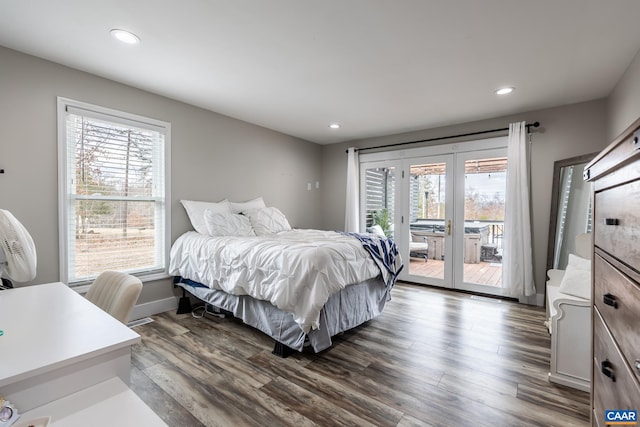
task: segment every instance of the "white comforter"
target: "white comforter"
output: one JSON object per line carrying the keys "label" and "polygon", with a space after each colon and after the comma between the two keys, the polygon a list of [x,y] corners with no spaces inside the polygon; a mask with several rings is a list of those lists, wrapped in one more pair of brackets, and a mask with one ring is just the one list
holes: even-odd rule
{"label": "white comforter", "polygon": [[[317,329],[321,309],[331,295],[348,285],[376,277],[382,273],[358,239],[335,232],[315,230],[291,230],[268,236],[236,237],[212,237],[193,232],[188,232],[179,237],[172,247],[169,274],[183,277],[234,295],[249,295],[257,299],[266,300],[282,310],[293,313],[295,320],[306,334],[311,328]],[[390,273],[383,271],[384,279]]]}

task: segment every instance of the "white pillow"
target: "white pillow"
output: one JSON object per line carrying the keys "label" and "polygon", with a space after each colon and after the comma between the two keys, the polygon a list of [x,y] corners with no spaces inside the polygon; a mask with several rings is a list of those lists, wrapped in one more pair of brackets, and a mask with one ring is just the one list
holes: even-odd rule
{"label": "white pillow", "polygon": [[382,237],[386,237],[386,236],[382,228],[379,224],[376,224],[370,227],[370,233],[372,233]]}
{"label": "white pillow", "polygon": [[255,233],[251,225],[249,218],[239,214],[223,213],[215,212],[209,209],[206,209],[204,215],[204,220],[206,224],[209,236],[255,236]]}
{"label": "white pillow", "polygon": [[254,232],[259,236],[272,234],[284,231],[291,230],[291,226],[283,213],[275,207],[268,207],[260,209],[251,209],[243,213],[250,219]]}
{"label": "white pillow", "polygon": [[265,208],[266,204],[261,196],[254,199],[248,201],[242,202],[229,202],[233,213],[243,213],[248,210],[253,209],[258,209]]}
{"label": "white pillow", "polygon": [[575,296],[586,299],[591,299],[591,261],[574,255],[570,253],[568,264],[566,268],[564,276],[560,284],[559,291],[562,293]]}
{"label": "white pillow", "polygon": [[210,202],[196,201],[182,200],[180,201],[186,212],[195,231],[202,234],[208,234],[208,230],[204,218],[204,212],[208,209],[216,213],[232,213],[231,207],[229,201],[226,199],[218,203]]}
{"label": "white pillow", "polygon": [[573,254],[569,254],[568,261],[567,265],[571,265],[581,270],[591,270],[591,260],[583,258]]}

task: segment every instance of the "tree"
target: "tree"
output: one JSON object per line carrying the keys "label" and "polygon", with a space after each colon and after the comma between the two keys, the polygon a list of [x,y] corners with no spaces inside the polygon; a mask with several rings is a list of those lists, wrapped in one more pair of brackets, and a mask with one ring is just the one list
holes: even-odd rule
{"label": "tree", "polygon": [[[102,152],[101,146],[105,143],[105,139],[99,137],[100,133],[96,127],[89,121],[84,120],[80,123],[81,129],[76,143],[76,174],[75,178],[76,194],[83,195],[91,195],[104,193],[108,189],[102,181],[102,173],[101,168],[96,165],[98,159]],[[78,200],[76,207],[76,238],[81,234],[86,234],[91,224],[96,216],[107,215],[112,212],[111,206],[106,201],[94,200]]]}

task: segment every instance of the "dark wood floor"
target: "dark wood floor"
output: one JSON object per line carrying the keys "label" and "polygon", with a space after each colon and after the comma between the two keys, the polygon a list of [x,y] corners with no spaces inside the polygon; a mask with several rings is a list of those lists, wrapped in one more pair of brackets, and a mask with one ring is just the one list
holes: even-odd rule
{"label": "dark wood floor", "polygon": [[467,294],[397,283],[389,303],[381,316],[334,339],[334,347],[319,354],[303,352],[283,360],[271,354],[273,343],[266,336],[234,319],[203,318],[167,313],[152,317],[156,321],[135,328],[143,341],[133,349],[132,389],[171,426],[388,426],[588,426],[589,394],[547,382],[550,341],[543,324],[545,310],[510,302],[474,297]]}

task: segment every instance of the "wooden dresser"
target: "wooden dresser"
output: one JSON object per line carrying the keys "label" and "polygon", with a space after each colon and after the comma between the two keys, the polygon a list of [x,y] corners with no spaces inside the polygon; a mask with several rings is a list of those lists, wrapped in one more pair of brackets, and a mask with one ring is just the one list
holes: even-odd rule
{"label": "wooden dresser", "polygon": [[593,366],[591,392],[591,426],[606,426],[605,410],[640,410],[640,118],[585,167],[585,179],[593,182],[593,289],[592,302]]}

